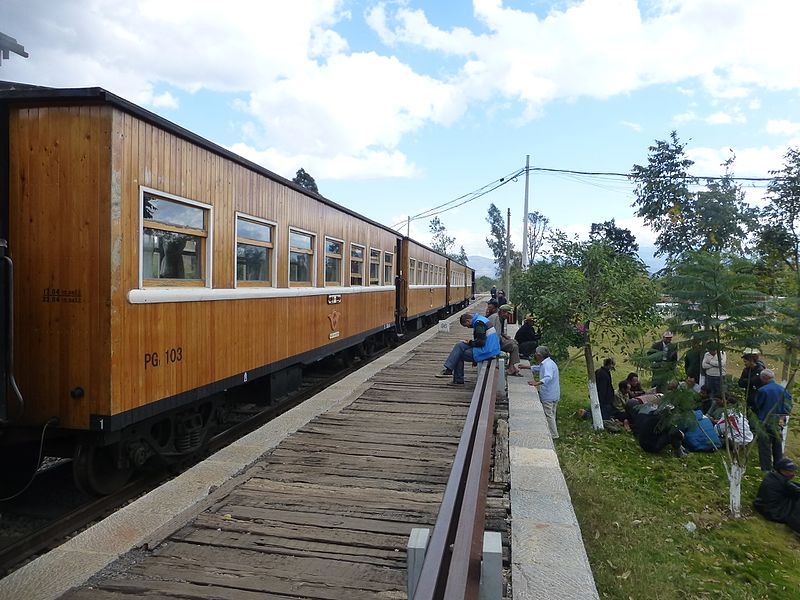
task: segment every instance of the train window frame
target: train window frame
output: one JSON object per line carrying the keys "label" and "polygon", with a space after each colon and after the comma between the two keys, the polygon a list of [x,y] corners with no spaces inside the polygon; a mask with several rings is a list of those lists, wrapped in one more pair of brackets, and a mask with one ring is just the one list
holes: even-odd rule
{"label": "train window frame", "polygon": [[[213,262],[213,206],[208,204],[145,186],[139,186],[139,258],[138,279],[139,289],[150,288],[177,287],[211,287]],[[170,278],[144,278],[145,248],[145,229],[152,229],[186,235],[198,238],[202,248],[197,254],[200,258],[200,279]],[[203,218],[203,230],[192,227],[182,227],[178,225],[162,222],[145,217],[145,196],[149,196],[165,201],[201,209]]]}
{"label": "train window frame", "polygon": [[[369,251],[368,286],[381,286],[382,256],[382,250],[379,248],[370,247]],[[376,277],[373,278],[373,265],[376,269]],[[373,260],[377,258],[377,261]],[[375,255],[377,252],[377,257]]]}
{"label": "train window frame", "polygon": [[[365,275],[364,270],[366,254],[366,246],[352,242],[350,243],[349,262],[349,283],[350,287],[365,287]],[[361,268],[361,274],[356,273],[354,276],[353,268],[354,264],[360,264]],[[360,248],[362,252],[361,258],[355,257],[353,253],[355,248]],[[354,278],[360,278],[361,283],[354,283]]]}
{"label": "train window frame", "polygon": [[409,285],[416,285],[416,260],[413,258],[409,258],[409,274],[408,281]]}
{"label": "train window frame", "polygon": [[[317,275],[316,255],[317,233],[297,227],[289,226],[287,238],[287,282],[289,288],[315,287]],[[291,263],[293,254],[304,254],[309,256],[309,274],[310,280],[296,281],[292,281],[292,276]],[[291,244],[292,233],[304,236],[308,236],[311,238],[310,245],[310,249],[293,246]]]}
{"label": "train window frame", "polygon": [[[234,268],[234,288],[245,287],[276,287],[277,258],[278,234],[277,223],[260,217],[236,211],[234,226],[234,254],[233,258]],[[268,256],[267,262],[269,271],[267,280],[239,280],[238,251],[240,244],[268,248]],[[270,232],[270,242],[242,237],[239,232],[239,220],[247,221],[267,227]]]}
{"label": "train window frame", "polygon": [[[384,251],[383,254],[383,285],[394,285],[394,253]],[[387,273],[387,266],[390,269]]]}
{"label": "train window frame", "polygon": [[[344,240],[330,236],[325,236],[324,241],[324,259],[323,263],[324,271],[324,286],[335,286],[340,287],[344,285],[344,260],[346,244]],[[327,263],[329,258],[339,261],[339,281],[328,281],[327,272]],[[328,252],[328,242],[331,241],[341,244],[341,253],[337,255],[337,254]]]}
{"label": "train window frame", "polygon": [[423,271],[423,261],[417,260],[417,273],[416,277],[417,285],[421,285],[424,286]]}

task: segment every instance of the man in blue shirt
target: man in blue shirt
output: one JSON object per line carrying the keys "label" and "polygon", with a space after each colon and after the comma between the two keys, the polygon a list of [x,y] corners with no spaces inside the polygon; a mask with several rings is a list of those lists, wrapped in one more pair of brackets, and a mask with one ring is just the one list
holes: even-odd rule
{"label": "man in blue shirt", "polygon": [[784,417],[791,411],[792,403],[792,396],[784,387],[774,381],[774,372],[769,369],[763,369],[760,374],[762,385],[757,391],[754,406],[757,416],[763,427],[763,431],[759,433],[758,439],[759,459],[761,471],[771,471],[773,467],[783,456],[781,435],[779,431]]}
{"label": "man in blue shirt", "polygon": [[552,439],[558,439],[559,436],[556,423],[556,406],[560,398],[560,386],[558,365],[551,358],[549,350],[546,346],[540,346],[536,348],[534,357],[537,364],[531,367],[531,371],[540,373],[538,381],[530,380],[529,384],[538,388],[540,400],[542,404],[547,423]]}
{"label": "man in blue shirt", "polygon": [[473,329],[473,340],[456,343],[444,364],[444,368],[441,373],[436,374],[436,377],[453,377],[452,384],[459,385],[464,385],[464,360],[480,362],[496,356],[500,353],[500,339],[499,334],[486,317],[476,314],[472,315],[465,313],[459,319],[461,325]]}

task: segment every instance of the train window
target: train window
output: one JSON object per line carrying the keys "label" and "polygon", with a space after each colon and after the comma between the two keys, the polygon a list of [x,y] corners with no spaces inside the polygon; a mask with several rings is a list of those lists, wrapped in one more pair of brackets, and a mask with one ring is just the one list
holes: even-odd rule
{"label": "train window", "polygon": [[423,267],[422,276],[423,285],[430,285],[430,267],[429,263],[423,263]]}
{"label": "train window", "polygon": [[289,229],[289,286],[302,287],[300,286],[309,287],[313,285],[314,265],[314,246],[315,236],[309,233],[293,229]]}
{"label": "train window", "polygon": [[409,274],[409,285],[416,285],[416,262],[414,258],[410,259]]}
{"label": "train window", "polygon": [[384,285],[394,285],[393,268],[393,254],[388,252],[384,252],[384,279],[383,281]]}
{"label": "train window", "polygon": [[342,277],[343,273],[342,265],[343,259],[344,241],[326,237],[325,240],[325,285],[335,285],[339,286],[343,285]]}
{"label": "train window", "polygon": [[369,279],[369,285],[373,285],[377,286],[380,285],[380,269],[381,249],[370,249]]}
{"label": "train window", "polygon": [[237,215],[236,220],[236,271],[237,285],[273,285],[273,259],[274,229],[272,224],[256,218]]}
{"label": "train window", "polygon": [[142,189],[142,243],[141,276],[143,285],[206,285],[206,257],[210,206],[170,196],[169,198]]}
{"label": "train window", "polygon": [[364,286],[364,265],[365,247],[354,244],[351,243],[350,264],[350,286]]}
{"label": "train window", "polygon": [[422,261],[417,261],[417,266],[416,273],[417,271],[416,279],[418,284],[420,285],[424,285],[423,274],[423,265]]}

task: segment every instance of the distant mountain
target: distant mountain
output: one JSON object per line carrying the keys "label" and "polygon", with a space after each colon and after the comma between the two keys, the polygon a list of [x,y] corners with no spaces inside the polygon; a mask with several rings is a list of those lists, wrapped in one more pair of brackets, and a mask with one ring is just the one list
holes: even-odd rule
{"label": "distant mountain", "polygon": [[492,278],[495,278],[496,268],[494,258],[489,258],[475,255],[477,256],[468,256],[468,265],[476,271],[476,277],[485,276]]}
{"label": "distant mountain", "polygon": [[[476,255],[474,256],[468,256],[468,265],[476,271],[476,277],[485,276],[495,279],[496,268],[494,259]],[[665,261],[663,257],[655,257],[654,254],[657,249],[653,246],[641,246],[639,250],[638,254],[647,267],[649,272],[653,274],[665,267]]]}

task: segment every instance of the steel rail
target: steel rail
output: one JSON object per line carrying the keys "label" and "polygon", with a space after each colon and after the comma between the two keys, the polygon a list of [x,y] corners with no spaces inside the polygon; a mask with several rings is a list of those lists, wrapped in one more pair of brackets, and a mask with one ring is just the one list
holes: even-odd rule
{"label": "steel rail", "polygon": [[458,600],[478,598],[481,556],[489,464],[492,441],[495,398],[495,370],[496,361],[492,359],[486,362],[475,388],[435,526],[428,547],[418,583],[413,595],[413,600],[438,600],[444,598]]}

